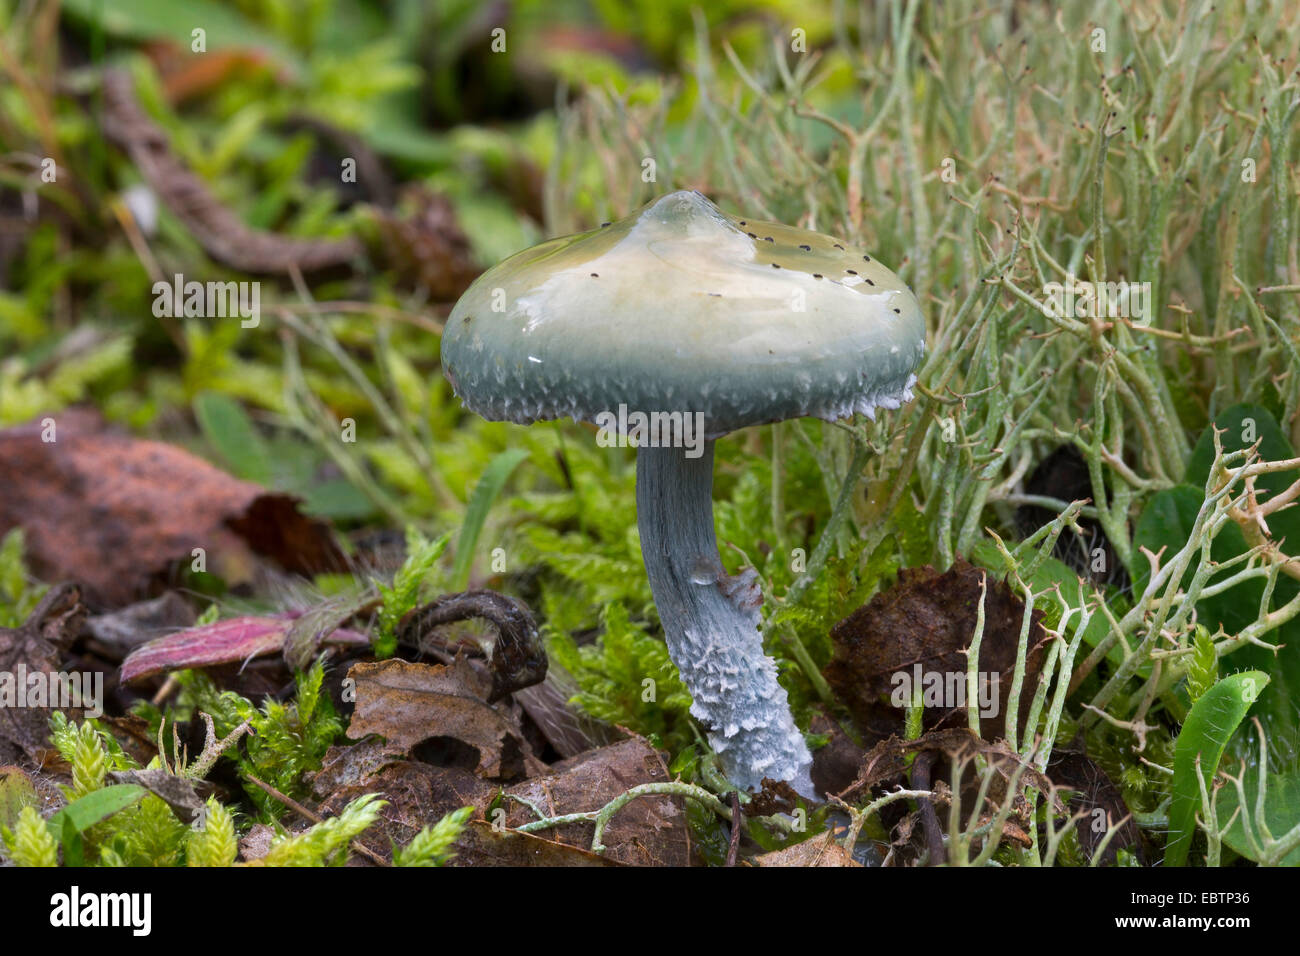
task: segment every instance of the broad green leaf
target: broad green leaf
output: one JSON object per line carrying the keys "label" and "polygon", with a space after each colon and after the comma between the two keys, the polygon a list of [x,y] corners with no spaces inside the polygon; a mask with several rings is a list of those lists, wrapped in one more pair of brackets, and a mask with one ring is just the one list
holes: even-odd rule
{"label": "broad green leaf", "polygon": [[214,392],[203,392],[196,397],[193,404],[195,416],[202,431],[234,474],[239,478],[265,486],[271,485],[271,459],[264,441],[239,403],[227,395]]}
{"label": "broad green leaf", "polygon": [[500,493],[513,470],[529,455],[524,449],[511,449],[500,453],[490,462],[472,493],[457,542],[453,572],[453,580],[455,587],[462,589],[467,585],[474,552],[489,510]]}
{"label": "broad green leaf", "polygon": [[[1274,839],[1279,838],[1300,824],[1300,770],[1281,774],[1269,773],[1266,779],[1265,810],[1265,823]],[[1240,813],[1223,838],[1226,844],[1240,854],[1257,862],[1246,839]],[[1257,842],[1260,836],[1254,817],[1259,773],[1258,767],[1247,767],[1243,777],[1247,806]],[[1229,785],[1220,790],[1217,806],[1218,820],[1221,827],[1231,819],[1238,806],[1238,796],[1235,786]],[[1300,848],[1295,848],[1280,862],[1288,866],[1300,866]]]}
{"label": "broad green leaf", "polygon": [[205,46],[209,52],[228,47],[249,50],[258,49],[271,54],[284,65],[301,70],[301,60],[276,37],[243,15],[234,5],[206,0],[187,0],[183,4],[168,0],[63,0],[62,8],[74,19],[88,24],[97,24],[109,35],[136,40],[167,40],[189,52],[194,39],[192,31],[200,26],[205,32]]}
{"label": "broad green leaf", "polygon": [[1200,776],[1206,783],[1207,791],[1229,740],[1269,680],[1267,675],[1259,671],[1247,671],[1224,678],[1202,696],[1192,707],[1176,741],[1172,789],[1173,797],[1169,814],[1169,839],[1165,859],[1165,866],[1181,866],[1185,864],[1196,828],[1195,817],[1201,806],[1200,784],[1198,780],[1197,760],[1200,756]]}
{"label": "broad green leaf", "polygon": [[98,789],[64,806],[46,822],[55,838],[61,839],[70,827],[72,832],[81,833],[97,823],[130,806],[147,794],[146,788],[133,784],[118,784]]}
{"label": "broad green leaf", "polygon": [[305,488],[303,509],[306,513],[316,516],[338,520],[362,520],[374,514],[377,509],[373,501],[345,478],[336,478]]}

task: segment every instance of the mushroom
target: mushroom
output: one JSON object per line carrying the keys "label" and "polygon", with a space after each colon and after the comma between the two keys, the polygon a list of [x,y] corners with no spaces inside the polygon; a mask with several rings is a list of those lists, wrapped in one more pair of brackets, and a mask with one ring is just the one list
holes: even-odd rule
{"label": "mushroom", "polygon": [[[693,700],[691,712],[703,725],[730,781],[756,791],[765,777],[788,782],[800,793],[813,797],[810,752],[793,719],[773,661],[764,654],[759,626],[762,597],[752,567],[734,579],[726,573],[718,555],[711,500],[714,441],[735,429],[804,416],[834,420],[907,402],[924,349],[925,322],[913,293],[881,263],[823,234],[726,215],[699,192],[678,191],[657,199],[623,220],[529,248],[485,272],[466,291],[449,316],[442,338],[443,371],[466,406],[486,419],[523,423],[567,417],[600,425],[631,423],[637,450],[637,517],[644,562],[669,651]],[[634,412],[671,428],[643,429]]]}

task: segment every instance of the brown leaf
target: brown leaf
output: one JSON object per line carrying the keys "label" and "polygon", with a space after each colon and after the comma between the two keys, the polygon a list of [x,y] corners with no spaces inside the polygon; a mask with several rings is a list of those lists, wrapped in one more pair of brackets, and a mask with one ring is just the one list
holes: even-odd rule
{"label": "brown leaf", "polygon": [[105,431],[95,415],[71,410],[52,417],[55,441],[42,440],[50,434],[40,420],[0,432],[0,535],[17,525],[25,530],[29,558],[37,575],[50,579],[75,579],[85,586],[87,599],[119,607],[140,596],[152,579],[178,560],[190,560],[193,548],[206,549],[208,569],[234,583],[249,579],[257,553],[272,558],[293,572],[310,573],[342,567],[343,560],[326,526],[299,514],[293,499],[236,479],[179,448]]}
{"label": "brown leaf", "polygon": [[[66,584],[51,588],[23,624],[14,629],[0,628],[0,764],[17,763],[22,755],[38,763],[48,744],[50,719],[55,709],[63,710],[72,719],[80,719],[81,708],[33,706],[28,694],[32,686],[30,679],[35,675],[45,689],[53,688],[53,675],[59,673],[63,653],[83,626],[86,613],[77,586]],[[20,693],[24,706],[18,706]]]}
{"label": "brown leaf", "polygon": [[404,284],[416,286],[435,302],[454,302],[481,271],[474,262],[471,242],[458,222],[454,208],[447,197],[421,186],[408,187],[405,195],[406,205],[415,207],[404,216],[377,209],[374,211],[383,253],[388,266]]}
{"label": "brown leaf", "polygon": [[[317,810],[323,815],[334,814],[362,793],[379,793],[387,802],[367,839],[372,846],[386,843],[407,844],[423,826],[437,822],[443,815],[462,806],[473,805],[482,819],[503,791],[468,768],[401,759],[372,737],[355,745],[331,748],[320,771],[310,780],[314,794],[325,796]],[[506,789],[551,816],[596,810],[637,784],[668,781],[668,774],[657,752],[637,736],[554,765],[549,771]],[[690,865],[689,829],[679,798],[651,795],[633,800],[617,812],[603,834],[609,860],[634,865]],[[577,823],[544,832],[545,843],[589,849],[595,824]],[[538,819],[535,813],[522,803],[507,797],[499,804],[506,816],[492,821],[513,829]],[[481,840],[474,844],[481,860],[491,855],[502,866],[515,859],[518,844]]]}
{"label": "brown leaf", "polygon": [[[658,753],[642,738],[635,736],[553,765],[549,773],[508,788],[508,793],[524,798],[548,817],[597,810],[624,792],[640,784],[666,782],[671,779]],[[690,837],[681,797],[647,796],[632,800],[615,814],[603,834],[606,856],[615,861],[637,866],[687,866],[690,862]],[[547,837],[576,846],[591,847],[595,823],[574,823],[547,831]],[[510,799],[503,806],[507,809],[506,826],[517,827],[537,819],[531,808]]]}
{"label": "brown leaf", "polygon": [[187,824],[192,824],[206,805],[196,789],[196,781],[159,769],[147,770],[110,771],[109,778],[116,784],[135,784],[143,787],[164,801],[178,819]]}
{"label": "brown leaf", "polygon": [[[963,695],[958,707],[951,699],[925,708],[924,725],[928,730],[964,726],[967,721],[965,702],[967,654],[975,628],[983,572],[959,558],[948,572],[940,573],[929,567],[901,570],[898,582],[833,627],[834,658],[824,675],[871,743],[903,731],[903,711],[892,699],[897,689],[919,684],[920,689],[942,685]],[[997,739],[1005,734],[1005,711],[1012,680],[1025,607],[1006,584],[988,576],[984,628],[978,666],[990,704],[993,700],[993,684],[996,679],[996,713],[981,716],[980,733],[987,739]],[[1037,685],[1043,647],[1048,637],[1040,624],[1041,614],[1035,610],[1028,636],[1025,677],[1021,693],[1021,725],[1022,729]]]}
{"label": "brown leaf", "polygon": [[454,866],[480,867],[489,866],[524,867],[595,867],[618,866],[618,861],[572,845],[556,842],[531,834],[508,830],[498,830],[484,820],[471,820],[462,832],[456,843],[456,855],[452,862]]}
{"label": "brown leaf", "polygon": [[491,689],[487,679],[479,676],[462,655],[451,666],[414,663],[398,660],[353,664],[347,675],[355,681],[356,702],[347,736],[355,740],[374,733],[385,739],[387,752],[405,757],[431,751],[454,764],[459,753],[464,766],[485,778],[507,781],[544,770],[544,766],[530,753],[517,720],[506,708],[495,709],[484,701]]}
{"label": "brown leaf", "polygon": [[767,867],[861,867],[848,850],[835,841],[833,834],[829,831],[787,848],[762,854],[755,858],[755,865]]}
{"label": "brown leaf", "polygon": [[457,767],[440,767],[414,760],[402,760],[384,752],[383,744],[370,740],[352,746],[332,748],[326,756],[322,770],[312,780],[313,793],[325,795],[317,810],[324,816],[337,815],[349,802],[364,794],[377,793],[386,801],[375,824],[366,833],[366,843],[374,849],[394,845],[404,846],[425,826],[437,823],[445,814],[464,806],[486,807],[500,792],[500,786],[484,780],[469,770]]}

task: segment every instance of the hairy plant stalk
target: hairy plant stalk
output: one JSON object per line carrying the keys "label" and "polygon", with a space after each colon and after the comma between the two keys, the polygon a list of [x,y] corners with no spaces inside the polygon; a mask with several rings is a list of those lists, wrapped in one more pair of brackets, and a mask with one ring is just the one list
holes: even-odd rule
{"label": "hairy plant stalk", "polygon": [[640,448],[637,463],[637,513],[644,562],[671,656],[694,700],[690,711],[708,729],[708,739],[732,782],[746,790],[760,790],[764,777],[790,782],[799,793],[812,796],[811,756],[789,710],[786,692],[777,681],[775,662],[765,655],[758,624],[762,598],[753,570],[734,578],[727,574],[718,555],[711,500],[714,442],[709,440],[698,458],[687,458],[684,448]]}

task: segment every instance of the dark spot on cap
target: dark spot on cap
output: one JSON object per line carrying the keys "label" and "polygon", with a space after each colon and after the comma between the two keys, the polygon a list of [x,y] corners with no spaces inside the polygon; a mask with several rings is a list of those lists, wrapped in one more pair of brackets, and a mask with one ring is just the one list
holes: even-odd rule
{"label": "dark spot on cap", "polygon": [[464,324],[468,324],[473,320],[473,315],[466,315],[463,320]]}
{"label": "dark spot on cap", "polygon": [[864,255],[863,257],[864,261],[871,261],[869,255]]}
{"label": "dark spot on cap", "polygon": [[744,226],[747,225],[747,221],[741,220],[739,223],[740,226]]}
{"label": "dark spot on cap", "polygon": [[894,308],[893,311],[897,314],[901,314],[901,310],[897,308]]}
{"label": "dark spot on cap", "polygon": [[821,279],[823,278],[822,274],[813,274],[814,278],[817,279]]}
{"label": "dark spot on cap", "polygon": [[611,225],[611,222],[606,222],[601,223],[601,228],[607,227]]}
{"label": "dark spot on cap", "polygon": [[599,277],[597,273],[593,272],[592,274],[591,272],[591,277]]}
{"label": "dark spot on cap", "polygon": [[752,239],[756,239],[758,238],[755,233],[750,232],[746,234]]}
{"label": "dark spot on cap", "polygon": [[834,247],[841,250],[844,250],[844,246],[838,243],[834,243]]}
{"label": "dark spot on cap", "polygon": [[772,267],[775,268],[779,269],[780,265],[776,263],[771,263]]}
{"label": "dark spot on cap", "polygon": [[806,251],[811,251],[811,246],[806,244],[802,244],[801,243],[800,248]]}
{"label": "dark spot on cap", "polygon": [[874,281],[870,279],[866,279],[867,284],[873,286],[874,286]]}
{"label": "dark spot on cap", "polygon": [[852,275],[856,275],[858,274],[855,270],[849,269],[847,270],[846,270],[848,274]]}

